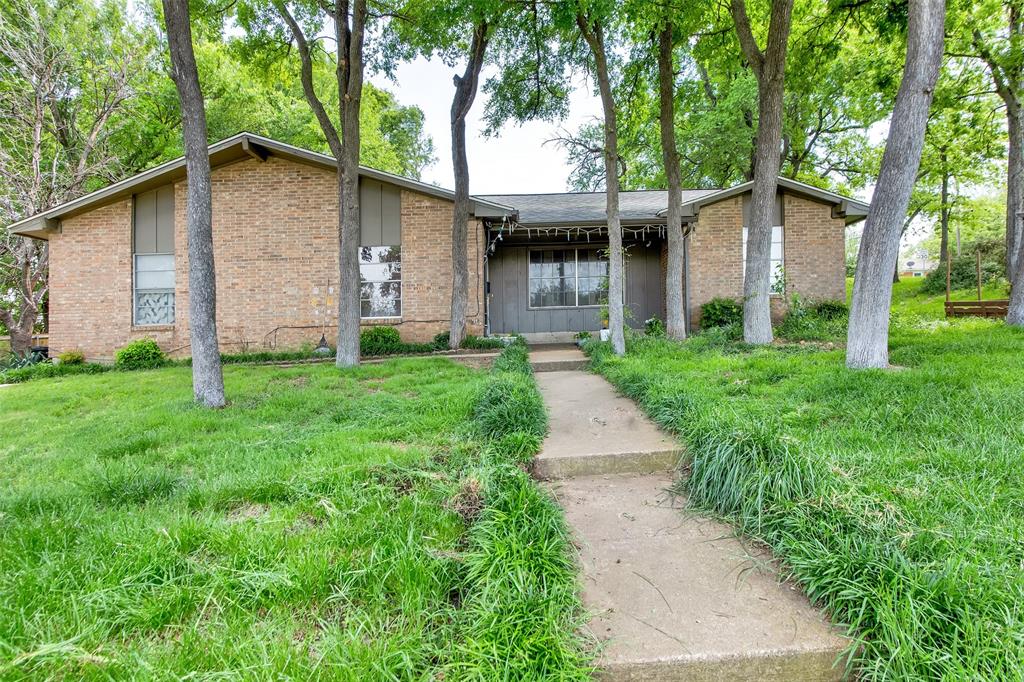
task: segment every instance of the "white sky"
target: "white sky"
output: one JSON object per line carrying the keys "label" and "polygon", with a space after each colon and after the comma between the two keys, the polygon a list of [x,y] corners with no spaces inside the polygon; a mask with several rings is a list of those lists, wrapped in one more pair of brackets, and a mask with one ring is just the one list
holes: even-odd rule
{"label": "white sky", "polygon": [[[483,134],[484,125],[481,120],[486,101],[482,85],[489,73],[486,68],[481,79],[481,88],[467,120],[467,155],[470,172],[470,194],[561,192],[567,190],[567,179],[570,171],[565,150],[555,142],[544,143],[558,135],[560,130],[575,131],[583,124],[601,116],[601,103],[587,83],[581,79],[571,97],[571,113],[564,122],[531,122],[521,126],[506,124],[498,137],[486,138]],[[449,67],[441,61],[419,58],[398,67],[393,81],[382,75],[370,75],[369,79],[374,85],[391,91],[402,105],[417,105],[424,112],[426,133],[433,139],[437,161],[423,171],[422,180],[450,189],[455,186],[451,156],[450,109],[454,91],[453,76],[463,71],[464,66]]]}

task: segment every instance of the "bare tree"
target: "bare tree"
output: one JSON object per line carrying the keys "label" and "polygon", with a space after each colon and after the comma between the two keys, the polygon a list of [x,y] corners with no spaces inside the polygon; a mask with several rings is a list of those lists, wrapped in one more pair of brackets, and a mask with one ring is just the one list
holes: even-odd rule
{"label": "bare tree", "polygon": [[900,238],[921,158],[929,111],[943,56],[945,0],[909,0],[907,53],[902,82],[896,98],[879,176],[860,244],[849,324],[846,363],[849,368],[883,368],[888,366],[888,338],[892,285],[892,267],[898,256]]}
{"label": "bare tree", "polygon": [[673,58],[674,39],[672,22],[668,20],[659,33],[658,63],[660,111],[660,132],[663,158],[668,191],[667,231],[666,302],[666,331],[669,338],[684,339],[686,335],[685,307],[683,297],[684,236],[682,229],[681,182],[680,161],[675,138],[675,115],[674,104],[675,96]]}
{"label": "bare tree", "polygon": [[755,143],[754,174],[747,233],[746,259],[744,283],[744,341],[753,344],[769,344],[773,339],[770,310],[772,279],[770,253],[774,211],[781,158],[782,115],[787,44],[791,26],[793,0],[772,0],[766,48],[763,52],[754,37],[744,0],[731,0],[730,6],[738,38],[745,57],[756,77],[758,84],[758,126]]}
{"label": "bare tree", "polygon": [[480,20],[475,24],[466,67],[463,75],[453,77],[456,89],[451,108],[452,151],[455,185],[452,231],[452,285],[450,335],[449,343],[451,349],[459,349],[465,337],[469,285],[467,255],[469,209],[469,172],[466,147],[466,118],[472,106],[478,89],[479,79],[489,39],[489,23],[485,20]]}
{"label": "bare tree", "polygon": [[[15,2],[11,12],[0,13],[0,143],[0,227],[59,204],[83,193],[93,179],[119,180],[119,166],[109,144],[124,117],[149,46],[123,25],[112,31],[110,40],[119,40],[118,50],[106,50],[101,39],[86,47],[76,43],[68,27],[76,22],[104,21],[81,8],[57,10],[46,3]],[[48,254],[45,242],[21,237],[0,228],[0,321],[11,336],[11,350],[20,355],[27,353],[48,289]],[[82,52],[102,52],[102,57]]]}
{"label": "bare tree", "polygon": [[217,408],[225,406],[225,395],[216,324],[216,283],[212,228],[211,172],[208,153],[206,115],[193,48],[188,0],[162,0],[171,62],[171,75],[177,89],[182,113],[182,127],[188,185],[187,192],[187,236],[189,260],[189,322],[192,360],[193,393],[196,400],[207,407]]}
{"label": "bare tree", "polygon": [[609,326],[613,351],[618,355],[625,354],[623,287],[623,249],[619,202],[618,140],[616,107],[609,74],[604,29],[602,21],[580,11],[576,16],[576,23],[593,56],[595,72],[601,98],[604,116],[604,155],[606,194],[606,215],[609,238],[609,281],[608,294]]}
{"label": "bare tree", "polygon": [[338,84],[340,132],[333,123],[315,89],[314,82],[312,47],[302,27],[284,2],[278,0],[275,9],[290,31],[300,57],[300,78],[304,94],[320,125],[330,148],[338,163],[339,251],[339,267],[338,332],[336,362],[337,367],[356,366],[359,362],[360,301],[359,247],[360,238],[359,171],[360,129],[359,120],[364,70],[363,48],[368,14],[366,0],[338,0],[316,4],[317,14],[321,8],[328,13],[334,23],[334,38],[337,48],[335,76]]}

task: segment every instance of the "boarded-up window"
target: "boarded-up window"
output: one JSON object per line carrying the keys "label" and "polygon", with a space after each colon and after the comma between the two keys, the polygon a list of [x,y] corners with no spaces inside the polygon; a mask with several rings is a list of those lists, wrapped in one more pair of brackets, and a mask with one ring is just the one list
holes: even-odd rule
{"label": "boarded-up window", "polygon": [[133,201],[134,325],[154,325],[173,324],[175,319],[174,214],[174,187],[170,185],[135,196]]}

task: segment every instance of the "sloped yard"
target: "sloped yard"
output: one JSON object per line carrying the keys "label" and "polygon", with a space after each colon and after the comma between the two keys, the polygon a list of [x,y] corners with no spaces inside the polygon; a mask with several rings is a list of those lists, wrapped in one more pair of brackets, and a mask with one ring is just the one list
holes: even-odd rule
{"label": "sloped yard", "polygon": [[966,320],[953,323],[925,316],[905,294],[892,339],[892,362],[903,370],[856,372],[845,370],[843,351],[794,346],[752,350],[718,337],[697,338],[681,345],[657,340],[634,341],[625,358],[614,358],[603,345],[591,348],[599,371],[640,404],[657,422],[679,434],[689,449],[689,480],[684,485],[693,504],[729,518],[746,533],[771,545],[806,590],[852,630],[861,646],[859,663],[864,679],[943,679],[1018,680],[1024,677],[1024,394],[1024,335],[997,322]]}
{"label": "sloped yard", "polygon": [[500,401],[511,390],[535,394],[529,373],[474,371],[441,359],[396,361],[342,372],[327,366],[225,368],[230,407],[214,413],[191,406],[189,368],[69,377],[4,388],[0,405],[0,678],[67,679],[226,677],[368,680],[407,679],[583,678],[586,673],[582,648],[573,634],[580,618],[571,550],[559,511],[516,464],[535,450],[544,427],[543,410],[519,414],[511,425],[475,402],[484,395]]}

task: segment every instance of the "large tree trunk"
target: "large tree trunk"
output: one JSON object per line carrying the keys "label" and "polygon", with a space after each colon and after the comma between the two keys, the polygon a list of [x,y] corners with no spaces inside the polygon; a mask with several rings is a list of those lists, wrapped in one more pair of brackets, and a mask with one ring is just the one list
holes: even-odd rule
{"label": "large tree trunk", "polygon": [[683,285],[684,269],[684,238],[682,230],[681,183],[680,163],[675,136],[674,113],[673,26],[669,21],[659,34],[659,53],[658,57],[661,143],[668,190],[667,231],[667,256],[665,289],[666,295],[666,333],[670,339],[686,339],[686,327]]}
{"label": "large tree trunk", "polygon": [[1019,266],[1020,256],[1024,249],[1024,221],[1021,214],[1024,210],[1024,119],[1024,108],[1016,103],[1012,108],[1007,105],[1008,134],[1009,132],[1007,191],[1006,226],[1007,267],[1008,279],[1015,284],[1021,271]]}
{"label": "large tree trunk", "polygon": [[337,367],[356,366],[359,362],[360,320],[359,244],[360,238],[359,209],[359,163],[360,137],[359,117],[363,79],[363,45],[367,12],[365,0],[356,0],[351,12],[351,26],[348,0],[336,0],[332,7],[337,49],[336,79],[338,84],[341,133],[336,129],[315,89],[311,48],[300,25],[291,14],[283,0],[277,0],[273,6],[290,29],[300,58],[300,80],[305,97],[319,123],[338,165],[338,226],[339,260],[338,329],[336,360]]}
{"label": "large tree trunk", "polygon": [[757,78],[758,84],[758,126],[755,145],[754,174],[747,233],[746,260],[744,282],[744,341],[753,344],[769,344],[773,339],[770,310],[772,279],[770,253],[774,211],[781,154],[782,114],[787,43],[791,27],[793,0],[773,0],[766,49],[762,53],[754,37],[743,0],[732,0],[731,9],[741,47]]}
{"label": "large tree trunk", "polygon": [[207,407],[224,407],[225,398],[216,324],[216,283],[213,246],[211,185],[205,110],[192,44],[188,0],[163,0],[163,4],[173,76],[180,100],[188,186],[187,191],[187,234],[189,261],[189,322],[192,360],[193,393],[196,400]]}
{"label": "large tree trunk", "polygon": [[464,75],[454,77],[455,89],[451,110],[452,152],[455,184],[452,231],[452,288],[449,344],[451,349],[458,349],[465,338],[469,283],[467,255],[469,208],[469,174],[467,154],[465,121],[474,101],[488,40],[488,23],[481,20],[475,27]]}
{"label": "large tree trunk", "polygon": [[919,166],[929,110],[942,60],[945,0],[910,0],[909,9],[906,62],[902,82],[896,99],[880,173],[861,241],[849,322],[846,365],[851,368],[883,368],[888,366],[888,334],[892,287],[890,267],[898,255],[901,232]]}
{"label": "large tree trunk", "polygon": [[617,117],[614,98],[609,76],[603,29],[599,22],[592,22],[582,14],[577,14],[577,24],[594,57],[596,74],[604,112],[604,156],[606,179],[606,215],[609,237],[609,285],[608,294],[609,326],[613,350],[616,355],[625,355],[623,287],[623,254],[622,233],[619,209],[619,189],[617,135]]}
{"label": "large tree trunk", "polygon": [[335,6],[335,24],[339,53],[336,73],[339,87],[342,153],[339,171],[341,175],[339,203],[341,212],[341,227],[339,243],[340,278],[338,308],[338,337],[336,363],[338,367],[358,366],[360,351],[360,287],[359,266],[360,234],[359,158],[360,150],[360,114],[364,64],[363,47],[367,9],[365,0],[355,0],[351,10],[352,23],[349,29],[349,2],[339,0]]}

